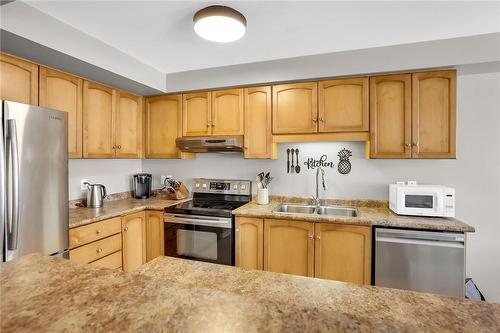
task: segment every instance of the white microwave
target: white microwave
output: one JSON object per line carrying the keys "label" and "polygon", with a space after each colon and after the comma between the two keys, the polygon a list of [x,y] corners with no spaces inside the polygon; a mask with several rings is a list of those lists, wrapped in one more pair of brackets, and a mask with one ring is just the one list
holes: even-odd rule
{"label": "white microwave", "polygon": [[448,187],[436,185],[418,185],[396,184],[389,184],[389,208],[394,212],[399,215],[429,216],[442,217],[455,217],[455,189]]}

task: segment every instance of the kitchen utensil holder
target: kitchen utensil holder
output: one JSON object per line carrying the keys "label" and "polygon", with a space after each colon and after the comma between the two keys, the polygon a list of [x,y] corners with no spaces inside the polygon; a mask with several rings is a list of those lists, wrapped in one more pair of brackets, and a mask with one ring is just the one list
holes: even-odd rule
{"label": "kitchen utensil holder", "polygon": [[186,199],[189,195],[189,191],[183,183],[182,184],[182,181],[177,189],[175,189],[175,193],[170,193],[168,194],[168,198],[174,200]]}
{"label": "kitchen utensil holder", "polygon": [[260,205],[265,205],[269,204],[269,193],[267,188],[262,188],[264,189],[258,189],[257,192],[257,203]]}

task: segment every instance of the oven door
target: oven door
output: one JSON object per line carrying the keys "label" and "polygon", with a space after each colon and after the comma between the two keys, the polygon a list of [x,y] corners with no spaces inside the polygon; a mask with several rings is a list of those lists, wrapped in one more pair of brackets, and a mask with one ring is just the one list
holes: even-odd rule
{"label": "oven door", "polygon": [[181,214],[172,214],[166,213],[164,216],[164,247],[166,256],[176,257],[226,265],[234,265],[234,236],[232,222],[232,218],[227,218],[204,216]]}

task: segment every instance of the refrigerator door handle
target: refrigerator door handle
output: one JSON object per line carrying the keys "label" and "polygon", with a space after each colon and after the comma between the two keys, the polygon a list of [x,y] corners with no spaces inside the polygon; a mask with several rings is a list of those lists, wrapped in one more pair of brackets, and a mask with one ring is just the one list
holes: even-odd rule
{"label": "refrigerator door handle", "polygon": [[9,119],[7,122],[7,137],[10,142],[10,148],[12,159],[11,163],[12,185],[12,222],[7,224],[11,227],[8,233],[8,250],[16,250],[18,245],[19,225],[19,164],[18,149],[17,134],[16,121],[13,119]]}
{"label": "refrigerator door handle", "polygon": [[[6,176],[5,167],[6,169],[5,147],[5,139],[3,131],[0,131],[0,247],[2,252],[2,256],[0,259],[0,261],[3,261],[6,254],[4,253],[5,249],[4,244],[5,239],[6,217],[6,187],[5,182]],[[0,101],[1,105],[3,110],[3,101]],[[4,117],[0,114],[0,118]],[[4,121],[1,119],[0,121]]]}

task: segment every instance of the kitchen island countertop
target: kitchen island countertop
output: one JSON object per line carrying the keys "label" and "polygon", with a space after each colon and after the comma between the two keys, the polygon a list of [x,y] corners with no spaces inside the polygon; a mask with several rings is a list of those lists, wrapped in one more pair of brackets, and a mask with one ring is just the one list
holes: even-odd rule
{"label": "kitchen island countertop", "polygon": [[74,263],[61,259],[34,254],[0,265],[0,284],[2,299],[0,310],[2,332],[84,332],[222,332],[303,332],[307,331],[326,332],[498,332],[500,325],[500,305],[386,288],[374,287],[217,265],[161,256],[144,265],[133,274]]}
{"label": "kitchen island countertop", "polygon": [[237,216],[275,219],[298,220],[303,221],[344,224],[388,227],[455,232],[474,232],[475,228],[455,218],[433,217],[407,216],[397,215],[390,210],[386,201],[366,200],[335,200],[329,199],[321,200],[323,205],[334,205],[351,206],[357,208],[358,214],[356,217],[310,214],[295,214],[274,212],[282,203],[291,203],[310,204],[311,200],[306,198],[284,197],[272,197],[268,205],[260,205],[253,201],[238,208],[233,211],[233,215]]}

